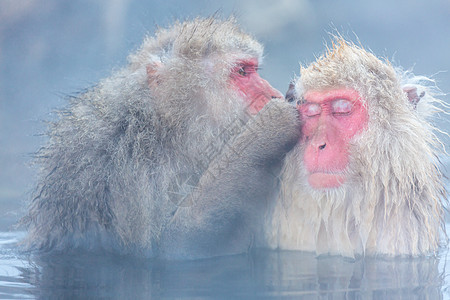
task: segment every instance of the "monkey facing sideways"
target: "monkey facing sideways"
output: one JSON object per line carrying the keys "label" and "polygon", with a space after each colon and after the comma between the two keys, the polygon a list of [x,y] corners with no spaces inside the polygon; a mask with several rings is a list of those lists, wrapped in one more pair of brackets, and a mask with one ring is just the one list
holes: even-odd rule
{"label": "monkey facing sideways", "polygon": [[158,31],[155,37],[147,38],[139,50],[129,57],[129,65],[86,92],[72,98],[68,107],[59,113],[59,119],[49,126],[49,143],[37,153],[37,163],[40,167],[40,175],[36,192],[28,213],[22,221],[28,228],[28,235],[24,242],[25,249],[44,251],[63,251],[80,248],[91,251],[106,250],[118,253],[173,258],[193,258],[246,252],[263,226],[263,219],[269,200],[274,198],[277,188],[276,172],[280,170],[282,157],[298,140],[301,133],[298,111],[287,102],[273,98],[284,97],[257,74],[262,55],[262,46],[238,28],[234,19],[223,20],[198,18]]}
{"label": "monkey facing sideways", "polygon": [[440,229],[443,224],[443,203],[446,199],[437,157],[440,142],[433,132],[433,126],[427,121],[443,102],[434,98],[435,90],[427,85],[428,79],[394,69],[389,62],[383,62],[367,51],[340,38],[328,52],[306,68],[301,67],[301,75],[288,92],[288,101],[296,101],[303,120],[301,141],[286,157],[282,173],[282,186],[279,198],[266,225],[266,238],[270,247],[311,251],[321,254],[341,255],[348,257],[367,255],[383,255],[387,256],[408,255],[415,256],[434,253],[440,244]]}

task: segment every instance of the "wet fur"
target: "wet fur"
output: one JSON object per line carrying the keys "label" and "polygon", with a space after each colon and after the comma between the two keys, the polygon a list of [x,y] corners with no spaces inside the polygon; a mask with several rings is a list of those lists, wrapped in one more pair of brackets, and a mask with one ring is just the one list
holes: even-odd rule
{"label": "wet fur", "polygon": [[[357,90],[365,101],[369,114],[368,129],[353,140],[350,146],[350,163],[347,170],[348,179],[340,188],[329,190],[314,190],[308,185],[303,164],[303,145],[298,145],[286,158],[283,172],[282,191],[267,225],[267,236],[269,245],[274,248],[305,250],[323,254],[341,255],[351,257],[366,255],[410,255],[415,256],[435,253],[440,243],[440,230],[443,226],[445,194],[437,157],[442,147],[429,120],[444,107],[441,101],[435,98],[439,93],[428,78],[414,76],[410,73],[395,68],[387,61],[382,61],[366,50],[338,38],[328,52],[306,68],[301,68],[301,77],[296,81],[295,92],[299,96],[311,89],[317,90],[338,87],[348,87]],[[401,87],[414,86],[422,97],[416,108],[411,104]]]}
{"label": "wet fur", "polygon": [[[218,175],[217,182],[204,178],[210,163],[220,159],[226,144],[235,136],[222,134],[238,121],[244,125],[248,120],[243,101],[229,86],[230,71],[239,59],[257,58],[261,62],[262,46],[238,28],[234,19],[223,20],[199,18],[159,30],[154,37],[147,37],[138,52],[129,56],[128,65],[86,92],[72,98],[68,107],[58,112],[59,119],[51,124],[48,132],[49,142],[37,153],[36,162],[40,172],[36,191],[27,215],[22,221],[30,231],[24,243],[26,249],[45,251],[66,251],[73,248],[80,248],[94,251],[103,250],[125,254],[187,258],[212,256],[246,251],[250,244],[253,227],[242,221],[242,228],[230,223],[227,218],[237,216],[238,212],[259,214],[260,205],[247,203],[246,198],[238,199],[244,187],[235,190],[236,181],[252,183],[252,179],[244,176],[263,177],[273,183],[272,177],[258,173],[257,161],[240,161],[235,169],[222,180]],[[173,200],[169,194],[174,182],[183,181],[186,176],[193,176],[194,181],[206,182],[200,197],[180,204]],[[273,103],[277,107],[288,112],[292,118],[279,118],[279,130],[291,132],[291,138],[297,136],[297,113],[284,103]],[[271,136],[267,149],[283,155],[283,147],[290,138]],[[237,150],[249,153],[260,148],[266,139],[262,136],[260,142]],[[248,132],[238,140],[249,141],[254,133]],[[245,231],[241,239],[237,232]],[[256,151],[264,157],[265,151]],[[228,239],[225,234],[236,236]],[[256,190],[261,184],[255,183]]]}

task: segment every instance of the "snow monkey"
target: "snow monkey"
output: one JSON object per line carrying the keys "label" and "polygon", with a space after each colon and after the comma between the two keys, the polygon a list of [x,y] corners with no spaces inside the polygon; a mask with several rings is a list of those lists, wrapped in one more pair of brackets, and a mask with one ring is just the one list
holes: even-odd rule
{"label": "snow monkey", "polygon": [[234,19],[199,18],[158,30],[155,36],[146,38],[139,50],[130,56],[128,65],[86,92],[72,98],[67,108],[59,113],[59,119],[49,127],[49,143],[38,152],[37,161],[41,168],[37,189],[28,214],[23,221],[30,230],[24,244],[29,250],[62,251],[73,248],[79,248],[90,251],[106,250],[124,254],[171,258],[196,258],[245,252],[254,242],[257,231],[261,230],[265,209],[278,184],[276,176],[280,170],[282,157],[299,140],[300,130],[299,112],[292,105],[282,100],[283,96],[256,73],[264,51],[259,43],[239,29]]}
{"label": "snow monkey", "polygon": [[437,156],[440,143],[433,132],[434,128],[427,121],[444,103],[434,98],[438,90],[426,84],[431,80],[424,77],[416,77],[393,67],[387,60],[383,61],[367,51],[338,37],[332,48],[309,66],[301,69],[301,76],[291,85],[287,95],[288,101],[295,101],[303,119],[301,142],[287,155],[283,169],[281,192],[266,232],[270,247],[311,251],[318,253],[354,257],[366,255],[383,255],[388,256],[407,255],[416,256],[434,252],[439,246],[440,229],[443,224],[443,204],[445,197]]}

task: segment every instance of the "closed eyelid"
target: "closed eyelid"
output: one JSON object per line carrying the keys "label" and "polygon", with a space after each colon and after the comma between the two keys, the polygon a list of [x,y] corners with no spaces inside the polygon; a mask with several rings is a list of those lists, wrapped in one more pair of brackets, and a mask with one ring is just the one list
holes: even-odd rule
{"label": "closed eyelid", "polygon": [[333,113],[338,113],[345,114],[349,113],[353,110],[354,102],[354,101],[346,99],[338,99],[340,98],[333,100],[331,103],[331,108]]}
{"label": "closed eyelid", "polygon": [[308,102],[301,105],[301,110],[303,114],[309,117],[315,116],[321,114],[322,110],[322,108],[320,104],[312,102]]}

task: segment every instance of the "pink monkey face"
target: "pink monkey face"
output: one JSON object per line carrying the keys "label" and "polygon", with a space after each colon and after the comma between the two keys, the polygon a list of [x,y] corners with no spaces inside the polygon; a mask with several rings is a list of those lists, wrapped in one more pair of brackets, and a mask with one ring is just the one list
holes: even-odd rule
{"label": "pink monkey face", "polygon": [[305,102],[298,107],[304,121],[302,132],[303,134],[302,141],[305,145],[304,160],[304,164],[308,173],[308,181],[311,187],[318,189],[325,188],[336,188],[346,181],[345,173],[349,160],[349,141],[358,133],[366,128],[368,121],[368,115],[366,107],[363,104],[358,92],[352,89],[344,88],[337,89],[321,91],[311,90],[304,94]]}
{"label": "pink monkey face", "polygon": [[279,91],[275,89],[257,73],[258,67],[258,59],[249,59],[251,60],[240,61],[232,71],[230,78],[232,87],[238,90],[248,105],[250,112],[255,114],[261,110],[272,98],[285,98]]}

